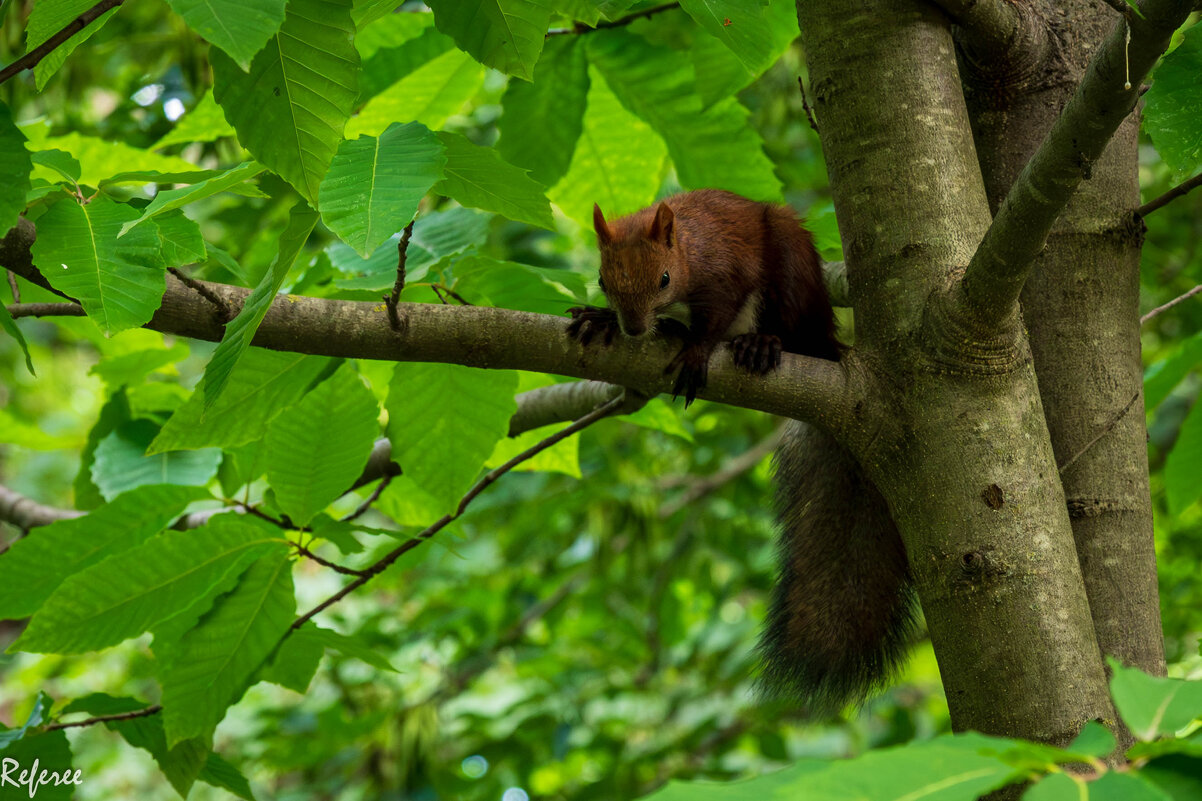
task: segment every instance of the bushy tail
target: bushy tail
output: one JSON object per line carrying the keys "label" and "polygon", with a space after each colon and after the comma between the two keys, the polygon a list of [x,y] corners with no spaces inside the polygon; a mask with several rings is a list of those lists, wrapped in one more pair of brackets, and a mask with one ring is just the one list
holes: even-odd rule
{"label": "bushy tail", "polygon": [[856,459],[829,434],[802,423],[793,423],[776,455],[777,504],[780,521],[780,573],[760,645],[764,668],[761,685],[771,694],[796,697],[815,711],[834,712],[850,701],[857,702],[886,679],[903,658],[915,624],[915,599],[904,548],[883,496],[864,475]]}

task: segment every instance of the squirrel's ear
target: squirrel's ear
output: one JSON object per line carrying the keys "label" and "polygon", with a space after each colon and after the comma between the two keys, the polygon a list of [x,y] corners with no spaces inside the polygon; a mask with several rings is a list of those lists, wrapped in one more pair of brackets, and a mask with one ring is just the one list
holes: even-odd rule
{"label": "squirrel's ear", "polygon": [[655,217],[652,223],[649,235],[652,240],[659,241],[672,248],[674,242],[674,213],[666,202],[661,201],[657,207]]}
{"label": "squirrel's ear", "polygon": [[607,243],[612,240],[612,235],[601,210],[598,204],[594,204],[593,218],[595,231],[599,242],[603,243]]}

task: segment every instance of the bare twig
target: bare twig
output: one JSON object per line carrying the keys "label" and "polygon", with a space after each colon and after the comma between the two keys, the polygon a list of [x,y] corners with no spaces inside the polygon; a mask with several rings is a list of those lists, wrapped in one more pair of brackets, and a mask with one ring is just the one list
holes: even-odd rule
{"label": "bare twig", "polygon": [[[784,426],[779,426],[774,432],[738,456],[728,460],[723,468],[710,475],[691,481],[686,488],[677,498],[662,505],[658,513],[660,519],[666,519],[758,465],[764,458],[777,448],[784,434]],[[672,485],[679,486],[683,483],[678,480]]]}
{"label": "bare twig", "polygon": [[219,320],[223,324],[227,323],[235,316],[227,303],[220,297],[205,285],[188,276],[177,268],[171,267],[167,270],[185,285],[200,295],[214,307]]}
{"label": "bare twig", "polygon": [[433,283],[429,285],[439,296],[445,305],[446,301],[441,297],[443,292],[457,301],[460,305],[467,306],[471,306],[472,304],[453,290],[440,283]]}
{"label": "bare twig", "polygon": [[129,712],[98,716],[75,722],[51,724],[45,727],[45,731],[52,731],[75,727],[87,726],[114,721],[127,720],[151,716],[161,711],[163,706],[157,704],[142,709]]}
{"label": "bare twig", "polygon": [[414,224],[412,220],[405,228],[398,244],[398,254],[397,275],[391,294],[385,297],[390,324],[393,330],[401,330],[402,323],[397,310],[400,295],[405,285],[405,268],[407,257],[407,247],[411,237]]}
{"label": "bare twig", "polygon": [[625,26],[639,19],[648,18],[663,12],[681,7],[679,2],[670,2],[623,17],[616,20],[599,22],[594,28],[579,24],[571,28],[553,29],[546,32],[545,37],[564,35],[586,34],[598,30],[610,29]]}
{"label": "bare twig", "polygon": [[354,511],[342,518],[342,522],[350,522],[360,517],[367,512],[378,499],[391,482],[394,476],[390,474],[384,476],[368,498],[363,501]]}
{"label": "bare twig", "polygon": [[102,0],[98,4],[85,11],[36,48],[0,70],[0,85],[21,72],[34,67],[51,52],[108,11],[122,4],[123,0]]}
{"label": "bare twig", "polygon": [[1135,213],[1140,217],[1144,217],[1185,194],[1202,185],[1202,172],[1169,190],[1160,196],[1139,207]]}
{"label": "bare twig", "polygon": [[301,555],[314,562],[341,574],[355,576],[363,576],[363,571],[343,566],[331,561],[317,555],[301,544],[290,540],[289,545]]}
{"label": "bare twig", "polygon": [[72,303],[18,303],[7,305],[6,309],[13,318],[55,316],[86,316],[86,312],[80,304]]}
{"label": "bare twig", "polygon": [[486,474],[461,499],[454,513],[446,515],[413,538],[407,541],[381,559],[364,569],[360,577],[294,621],[290,630],[295,631],[317,614],[340,600],[369,581],[387,568],[403,555],[432,537],[465,512],[468,506],[477,496],[506,473],[518,465],[613,412],[621,406],[623,398],[619,396],[590,412],[555,434],[550,436]]}
{"label": "bare twig", "polygon": [[1058,471],[1062,474],[1070,467],[1095,444],[1118,424],[1134,404],[1140,396],[1140,392],[1136,392],[1131,399],[1107,424],[1103,429],[1079,450],[1079,451],[1058,467]]}
{"label": "bare twig", "polygon": [[1140,318],[1140,325],[1142,326],[1155,317],[1165,311],[1190,298],[1202,291],[1202,283],[1162,305],[1151,310]]}
{"label": "bare twig", "polygon": [[14,304],[21,304],[20,290],[16,279],[16,275],[10,270],[6,270],[7,279],[11,290]]}
{"label": "bare twig", "polygon": [[819,129],[814,115],[812,109],[809,105],[802,77],[799,75],[797,79],[803,105],[803,109],[807,117],[810,126],[815,133],[820,134]]}

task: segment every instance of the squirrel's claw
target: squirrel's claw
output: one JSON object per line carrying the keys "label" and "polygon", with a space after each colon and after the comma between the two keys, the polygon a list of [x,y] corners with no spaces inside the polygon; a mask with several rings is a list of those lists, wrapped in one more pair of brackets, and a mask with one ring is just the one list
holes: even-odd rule
{"label": "squirrel's claw", "polygon": [[679,367],[679,372],[673,387],[673,398],[684,395],[686,408],[695,400],[696,396],[706,385],[708,377],[708,366],[711,349],[701,345],[686,345],[669,363],[665,369],[665,373],[670,373]]}
{"label": "squirrel's claw", "polygon": [[746,333],[731,339],[732,359],[736,365],[752,373],[763,375],[778,367],[781,360],[782,347],[779,337],[770,334]]}
{"label": "squirrel's claw", "polygon": [[568,313],[573,317],[566,330],[567,335],[577,340],[586,346],[599,334],[603,336],[604,345],[610,345],[619,328],[617,316],[613,310],[599,307],[582,306],[569,308]]}

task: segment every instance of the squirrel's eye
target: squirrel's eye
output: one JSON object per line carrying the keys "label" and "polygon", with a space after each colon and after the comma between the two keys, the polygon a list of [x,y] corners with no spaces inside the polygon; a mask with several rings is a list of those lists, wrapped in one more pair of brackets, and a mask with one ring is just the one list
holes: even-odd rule
{"label": "squirrel's eye", "polygon": [[660,282],[660,289],[665,288],[669,285],[670,281],[670,276],[668,272],[664,272],[662,276]]}

